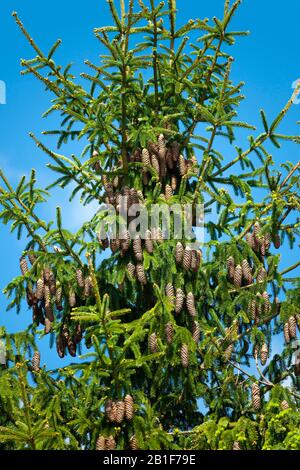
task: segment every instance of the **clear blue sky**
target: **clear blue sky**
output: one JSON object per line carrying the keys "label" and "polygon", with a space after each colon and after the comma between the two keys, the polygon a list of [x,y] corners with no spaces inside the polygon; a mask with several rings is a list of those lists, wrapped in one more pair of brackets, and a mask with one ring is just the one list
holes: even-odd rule
{"label": "clear blue sky", "polygon": [[[108,6],[106,0],[64,1],[39,2],[32,0],[2,0],[0,7],[1,28],[0,55],[1,59],[0,72],[0,80],[5,81],[7,88],[7,105],[0,105],[0,166],[13,183],[32,168],[36,168],[40,185],[49,183],[52,179],[52,174],[45,168],[46,158],[34,145],[27,133],[32,130],[38,137],[42,130],[55,127],[55,118],[46,122],[39,117],[49,106],[50,94],[46,94],[42,85],[33,77],[20,75],[19,58],[31,58],[34,54],[15,24],[11,15],[12,11],[16,10],[30,33],[44,51],[48,50],[57,38],[61,38],[63,43],[55,59],[63,64],[73,61],[77,75],[85,68],[83,61],[88,58],[96,63],[100,52],[99,43],[93,36],[92,28],[109,23]],[[300,2],[296,0],[277,2],[273,0],[245,0],[236,15],[232,25],[234,30],[250,30],[251,36],[238,39],[237,44],[230,50],[235,59],[233,71],[234,81],[246,81],[244,92],[246,99],[242,104],[240,118],[259,125],[259,110],[262,106],[270,118],[275,116],[290,96],[292,82],[300,77],[299,34]],[[10,234],[8,228],[0,226],[0,284],[1,290],[9,280],[19,273],[18,260],[23,245]],[[223,8],[223,0],[177,0],[179,11],[179,23],[191,17],[204,17],[221,16]],[[77,201],[66,211],[66,196],[57,190],[44,213],[53,218],[56,204],[62,205],[68,215],[67,223],[70,228],[76,228],[82,219],[89,218],[90,210],[81,211]],[[18,318],[13,311],[5,313],[6,300],[0,292],[0,325],[5,324],[9,331],[19,330],[30,321],[31,313],[25,308]],[[299,118],[300,106],[293,106],[291,111],[281,130],[290,134],[300,133],[296,123]],[[295,162],[299,160],[299,152],[297,146],[288,144],[282,152],[271,150],[278,163],[287,159]],[[286,248],[283,254],[283,265],[287,265],[293,256]],[[245,141],[238,144],[246,145]]]}

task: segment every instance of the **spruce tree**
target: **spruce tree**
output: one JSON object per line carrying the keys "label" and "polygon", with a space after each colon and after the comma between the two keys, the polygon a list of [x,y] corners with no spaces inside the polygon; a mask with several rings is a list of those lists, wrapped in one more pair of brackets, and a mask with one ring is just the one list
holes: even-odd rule
{"label": "spruce tree", "polygon": [[[300,280],[290,274],[299,266],[299,261],[284,270],[279,266],[285,240],[296,247],[299,230],[299,165],[285,161],[280,173],[271,155],[269,142],[278,149],[285,140],[300,144],[300,136],[280,134],[280,126],[299,91],[300,84],[278,115],[269,120],[261,109],[262,132],[237,118],[243,84],[231,81],[232,56],[229,49],[244,32],[232,31],[231,21],[242,0],[225,1],[223,18],[195,19],[178,27],[176,0],[162,2],[125,0],[108,0],[113,25],[95,28],[95,37],[106,50],[99,65],[86,60],[86,86],[77,83],[70,66],[58,65],[54,59],[60,40],[45,54],[34,41],[15,12],[15,21],[34,50],[34,58],[21,61],[24,74],[32,74],[54,95],[46,116],[57,112],[61,118],[60,129],[45,131],[55,138],[54,150],[47,147],[39,136],[29,134],[48,159],[48,166],[56,176],[49,188],[38,187],[34,170],[14,188],[1,170],[0,201],[2,209],[0,217],[25,243],[20,258],[20,274],[5,288],[11,307],[20,310],[24,298],[32,312],[32,323],[21,333],[7,334],[3,328],[0,334],[7,347],[7,361],[0,373],[0,447],[6,449],[225,449],[300,448],[299,421],[299,365],[293,363],[293,340],[300,325]],[[204,205],[205,242],[202,251],[190,247],[188,240],[166,239],[158,226],[150,226],[145,237],[132,240],[127,231],[114,238],[103,238],[103,232],[116,222],[111,214],[98,210],[75,234],[64,228],[64,213],[58,206],[55,221],[42,220],[37,209],[56,185],[70,192],[70,200],[79,195],[83,206],[92,202],[109,203],[119,210],[120,196],[127,196],[127,202],[149,208],[153,205]],[[38,337],[48,335],[60,358],[70,355],[69,366],[50,371],[38,350]],[[63,148],[71,141],[77,141],[78,154],[64,155]],[[282,352],[272,356],[272,337],[282,340]],[[249,130],[248,142],[241,142],[239,128]],[[89,350],[74,364],[71,358],[79,354],[83,345]],[[219,151],[223,140],[231,153]],[[215,210],[217,218],[209,218],[210,210]]]}

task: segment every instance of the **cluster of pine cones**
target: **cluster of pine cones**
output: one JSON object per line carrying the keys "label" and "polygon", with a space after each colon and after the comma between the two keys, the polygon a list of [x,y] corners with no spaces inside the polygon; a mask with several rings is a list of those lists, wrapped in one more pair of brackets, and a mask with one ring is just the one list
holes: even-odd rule
{"label": "cluster of pine cones", "polygon": [[[115,450],[117,445],[116,442],[115,438],[111,435],[109,437],[105,437],[101,435],[97,438],[96,445],[96,450],[100,451],[111,450]],[[137,440],[135,435],[132,435],[129,441],[129,445],[130,449],[134,450],[138,450],[139,449]]]}
{"label": "cluster of pine cones", "polygon": [[184,247],[182,243],[178,242],[175,249],[175,259],[177,264],[181,266],[182,266],[185,271],[189,271],[191,269],[194,271],[198,271],[201,261],[202,257],[202,253],[201,250],[194,250],[192,249],[188,246]]}
{"label": "cluster of pine cones", "polygon": [[281,244],[279,235],[277,234],[271,237],[270,233],[263,234],[265,235],[261,234],[261,227],[258,221],[253,225],[253,231],[246,234],[246,240],[249,246],[257,253],[264,257],[269,250],[271,243],[273,237],[273,242],[275,249],[279,249]]}
{"label": "cluster of pine cones", "polygon": [[107,400],[105,407],[105,413],[108,421],[113,423],[120,424],[125,420],[131,421],[134,416],[134,401],[131,395],[127,394],[123,400],[117,401]]}
{"label": "cluster of pine cones", "polygon": [[290,316],[288,320],[284,325],[284,335],[285,341],[287,344],[292,340],[296,338],[297,334],[297,324],[300,331],[300,314],[296,314],[295,316]]}
{"label": "cluster of pine cones", "polygon": [[80,324],[76,324],[75,330],[73,335],[71,335],[68,327],[66,324],[62,324],[61,330],[56,339],[56,347],[58,355],[62,359],[65,355],[65,351],[67,348],[69,353],[72,357],[76,357],[76,353],[77,345],[81,342],[82,338],[82,330]]}
{"label": "cluster of pine cones", "polygon": [[254,348],[253,355],[255,359],[259,356],[262,367],[263,366],[265,365],[268,359],[269,353],[269,348],[267,343],[264,343],[260,346],[262,347],[255,346]]}

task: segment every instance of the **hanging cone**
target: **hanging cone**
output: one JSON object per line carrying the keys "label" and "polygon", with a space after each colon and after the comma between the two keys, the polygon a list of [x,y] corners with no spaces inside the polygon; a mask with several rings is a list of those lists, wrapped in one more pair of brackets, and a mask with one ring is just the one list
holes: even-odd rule
{"label": "hanging cone", "polygon": [[129,443],[130,448],[135,451],[135,450],[139,450],[137,439],[135,435],[134,435],[132,436],[131,437]]}
{"label": "hanging cone", "polygon": [[135,276],[135,265],[133,263],[129,262],[127,265],[127,269],[130,275],[134,278]]}
{"label": "hanging cone", "polygon": [[145,233],[145,245],[146,251],[150,254],[154,253],[153,252],[153,242],[151,238],[151,231],[149,230],[148,229]]}
{"label": "hanging cone", "polygon": [[171,186],[167,184],[165,188],[165,194],[166,200],[169,200],[173,195],[172,187]]}
{"label": "hanging cone", "polygon": [[52,328],[52,322],[48,320],[50,319],[46,318],[45,319],[45,328],[44,330],[45,334],[49,334],[51,332]]}
{"label": "hanging cone", "polygon": [[39,351],[35,351],[33,355],[32,361],[32,365],[33,371],[38,372],[40,369],[40,355]]}
{"label": "hanging cone", "polygon": [[291,316],[288,321],[289,329],[289,333],[290,339],[295,339],[297,335],[297,325],[296,320],[294,316]]}
{"label": "hanging cone", "polygon": [[193,317],[197,316],[196,315],[195,301],[194,296],[192,292],[189,292],[187,295],[186,299],[186,303],[189,314]]}
{"label": "hanging cone", "polygon": [[154,169],[158,175],[159,177],[160,173],[160,165],[157,157],[155,156],[157,155],[152,155],[151,158],[151,164]]}
{"label": "hanging cone", "polygon": [[264,239],[266,251],[269,251],[271,243],[271,237],[270,233],[266,233],[264,237]]}
{"label": "hanging cone", "polygon": [[259,271],[257,277],[257,281],[259,282],[263,282],[267,277],[267,273],[264,267],[261,267]]}
{"label": "hanging cone", "polygon": [[171,322],[168,322],[165,327],[165,331],[166,339],[168,345],[172,344],[174,336],[174,330],[173,326]]}
{"label": "hanging cone", "polygon": [[83,334],[82,331],[81,325],[78,323],[76,326],[75,330],[74,339],[75,344],[79,344],[81,342]]}
{"label": "hanging cone", "polygon": [[186,271],[190,269],[191,265],[192,255],[192,251],[190,247],[186,247],[184,251],[183,260],[183,266]]}
{"label": "hanging cone", "polygon": [[56,288],[55,301],[56,307],[59,311],[62,310],[62,287],[59,283]]}
{"label": "hanging cone", "polygon": [[158,138],[158,142],[159,156],[161,160],[165,159],[167,150],[165,140],[165,138],[163,134],[160,134]]}
{"label": "hanging cone", "polygon": [[260,250],[261,254],[263,257],[266,256],[266,251],[265,240],[263,236],[259,241]]}
{"label": "hanging cone", "polygon": [[189,355],[188,346],[185,344],[183,344],[181,348],[180,354],[181,356],[181,361],[182,365],[184,368],[188,368],[189,364]]}
{"label": "hanging cone", "polygon": [[36,287],[36,296],[37,300],[42,300],[44,297],[44,280],[41,278],[37,280]]}
{"label": "hanging cone", "polygon": [[123,422],[125,415],[125,403],[122,401],[118,401],[116,404],[116,414],[115,421],[117,424],[121,424]]}
{"label": "hanging cone", "polygon": [[76,306],[76,297],[75,292],[71,289],[69,292],[69,305],[72,309],[73,308]]}
{"label": "hanging cone", "polygon": [[259,234],[261,230],[261,228],[259,222],[255,222],[255,224],[253,226],[253,231],[254,239],[257,241],[259,241]]}
{"label": "hanging cone", "polygon": [[136,274],[139,282],[144,285],[148,282],[147,281],[143,265],[141,264],[137,264],[136,269]]}
{"label": "hanging cone", "polygon": [[239,442],[237,441],[236,440],[233,444],[232,450],[234,451],[238,451],[242,450]]}
{"label": "hanging cone", "polygon": [[106,449],[106,441],[105,437],[100,435],[97,439],[96,444],[96,450],[98,451],[102,451]]}
{"label": "hanging cone", "polygon": [[28,253],[28,258],[32,266],[36,261],[36,258],[34,254],[32,253]]}
{"label": "hanging cone", "polygon": [[281,405],[280,405],[282,410],[286,410],[289,409],[289,405],[287,401],[285,400],[284,399],[281,403]]}
{"label": "hanging cone", "polygon": [[56,347],[57,351],[59,357],[62,358],[64,357],[65,353],[64,341],[62,336],[60,333],[57,337],[56,343]]}
{"label": "hanging cone", "polygon": [[116,442],[113,436],[109,436],[106,440],[106,444],[105,446],[106,450],[114,450],[116,447]]}
{"label": "hanging cone", "polygon": [[180,264],[183,260],[184,253],[184,249],[182,243],[180,242],[178,242],[176,246],[175,253],[175,257],[177,264]]}
{"label": "hanging cone", "polygon": [[179,157],[179,172],[180,176],[184,176],[186,173],[186,163],[184,158],[181,154]]}
{"label": "hanging cone", "polygon": [[262,345],[260,352],[260,361],[262,366],[264,366],[266,363],[268,358],[269,352],[268,346],[266,343]]}
{"label": "hanging cone", "polygon": [[176,141],[174,141],[171,145],[172,159],[173,157],[174,162],[175,162],[179,159],[180,151],[180,144]]}
{"label": "hanging cone", "polygon": [[136,260],[141,262],[143,260],[142,245],[140,236],[137,236],[133,241],[133,250]]}
{"label": "hanging cone", "polygon": [[235,262],[233,257],[231,255],[227,260],[227,266],[228,276],[231,281],[233,281],[234,277],[235,269]]}
{"label": "hanging cone", "polygon": [[171,185],[172,191],[176,191],[177,187],[177,177],[174,175],[172,175],[171,178]]}
{"label": "hanging cone", "polygon": [[145,166],[149,166],[150,164],[150,155],[148,150],[147,149],[143,149],[142,152],[142,162]]}
{"label": "hanging cone", "polygon": [[51,272],[49,267],[47,266],[45,266],[43,270],[43,275],[45,284],[46,283],[48,283],[50,279],[50,272]]}
{"label": "hanging cone", "polygon": [[250,301],[248,307],[248,313],[251,318],[256,322],[257,321],[257,317],[256,300],[254,299]]}
{"label": "hanging cone", "polygon": [[289,322],[286,322],[284,325],[284,336],[286,344],[289,344],[290,340],[289,327]]}
{"label": "hanging cone", "polygon": [[233,344],[230,344],[225,350],[223,354],[224,361],[226,362],[230,361],[232,356],[233,350]]}
{"label": "hanging cone", "polygon": [[170,283],[168,283],[166,287],[166,295],[171,303],[173,305],[174,305],[175,299],[175,294],[173,285]]}
{"label": "hanging cone", "polygon": [[256,361],[258,357],[258,351],[259,353],[258,348],[256,344],[253,349],[253,357]]}
{"label": "hanging cone", "polygon": [[161,180],[165,178],[167,173],[167,169],[166,160],[164,159],[160,159],[160,178]]}
{"label": "hanging cone", "polygon": [[92,280],[91,276],[87,276],[85,279],[84,284],[84,295],[86,298],[91,296],[92,294],[93,287]]}
{"label": "hanging cone", "polygon": [[55,296],[56,292],[56,280],[53,272],[51,270],[50,275],[49,282],[49,286],[50,292],[52,296]]}
{"label": "hanging cone", "polygon": [[116,418],[117,410],[116,403],[109,399],[106,403],[105,406],[105,413],[107,418],[109,422],[116,422]]}
{"label": "hanging cone", "polygon": [[25,257],[21,257],[20,260],[20,269],[23,276],[28,272],[28,266],[27,261]]}
{"label": "hanging cone", "polygon": [[242,267],[239,265],[238,264],[235,268],[234,273],[234,277],[233,282],[234,280],[234,286],[237,288],[241,287],[242,283]]}
{"label": "hanging cone", "polygon": [[258,385],[259,384],[254,383],[252,386],[252,405],[255,411],[257,411],[259,410],[261,406],[260,389]]}
{"label": "hanging cone", "polygon": [[157,337],[156,333],[152,333],[149,337],[148,342],[149,349],[151,353],[156,353],[158,349],[157,338]]}
{"label": "hanging cone", "polygon": [[134,401],[131,395],[127,394],[124,399],[125,407],[125,418],[129,421],[131,421],[133,419],[134,415]]}
{"label": "hanging cone", "polygon": [[269,298],[269,294],[265,291],[264,293],[263,291],[262,297],[264,300],[264,313],[268,314],[269,312],[270,314],[271,306],[270,300]]}
{"label": "hanging cone", "polygon": [[199,342],[200,338],[200,336],[201,332],[199,323],[197,321],[193,321],[192,328],[192,333],[193,339],[196,344]]}
{"label": "hanging cone", "polygon": [[281,247],[281,240],[279,235],[277,233],[274,237],[274,246],[277,250],[278,249]]}
{"label": "hanging cone", "polygon": [[256,246],[255,240],[253,234],[249,232],[246,235],[246,241],[248,245],[248,246],[252,248],[252,250],[255,250]]}
{"label": "hanging cone", "polygon": [[67,346],[69,354],[73,357],[76,357],[76,345],[73,340],[69,339]]}
{"label": "hanging cone", "polygon": [[168,149],[166,155],[166,161],[167,167],[169,170],[173,170],[174,168],[174,162],[172,157],[172,153],[170,149]]}
{"label": "hanging cone", "polygon": [[247,259],[243,259],[241,267],[242,267],[242,273],[245,281],[247,285],[252,284],[253,280],[252,274],[252,270]]}
{"label": "hanging cone", "polygon": [[112,253],[116,253],[119,249],[120,247],[120,243],[118,239],[113,238],[111,239],[110,240],[110,246]]}
{"label": "hanging cone", "polygon": [[130,246],[131,239],[130,238],[130,233],[126,230],[120,235],[121,247],[122,252],[125,253],[127,252]]}
{"label": "hanging cone", "polygon": [[179,288],[177,289],[176,290],[175,307],[175,313],[177,313],[177,314],[181,312],[183,307],[184,299],[184,292],[182,291],[183,290]]}

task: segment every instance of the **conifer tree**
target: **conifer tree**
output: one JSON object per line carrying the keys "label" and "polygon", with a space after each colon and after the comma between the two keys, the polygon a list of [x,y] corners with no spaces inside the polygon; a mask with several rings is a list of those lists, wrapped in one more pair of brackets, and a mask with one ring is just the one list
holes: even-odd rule
{"label": "conifer tree", "polygon": [[[280,134],[280,126],[299,91],[299,86],[281,110],[270,121],[261,109],[262,133],[237,117],[244,84],[231,82],[232,57],[229,52],[236,39],[247,33],[231,29],[231,21],[242,0],[225,1],[223,18],[195,19],[179,26],[176,1],[108,0],[113,25],[97,27],[93,33],[105,51],[99,64],[86,61],[86,86],[77,83],[70,66],[57,65],[54,54],[61,43],[59,39],[47,54],[39,48],[15,12],[12,16],[34,50],[34,58],[22,60],[23,74],[33,74],[54,97],[44,116],[58,113],[62,120],[59,129],[43,132],[54,137],[54,149],[49,149],[38,135],[29,134],[46,158],[56,178],[46,190],[37,185],[35,170],[13,187],[1,169],[0,201],[2,223],[9,224],[19,239],[27,239],[20,257],[20,273],[4,290],[11,300],[9,306],[20,311],[23,298],[32,312],[32,322],[24,332],[10,334],[0,330],[7,352],[6,365],[0,373],[0,446],[6,449],[243,449],[300,448],[299,421],[299,365],[293,363],[293,342],[300,324],[300,279],[290,277],[300,261],[283,270],[280,266],[284,240],[296,247],[299,234],[299,165],[285,161],[280,173],[266,144],[270,143],[278,149],[285,140],[300,144],[300,136]],[[128,230],[113,238],[102,234],[116,221],[111,214],[99,210],[75,234],[64,228],[64,213],[58,206],[55,221],[41,220],[37,205],[47,202],[49,192],[57,185],[70,193],[70,200],[79,195],[83,206],[92,202],[112,204],[119,213],[121,196],[127,196],[128,206],[137,203],[148,209],[154,203],[162,207],[176,204],[205,205],[205,242],[202,250],[191,248],[187,239],[166,238],[159,226],[149,226],[145,237],[132,239]],[[48,335],[60,358],[70,355],[69,366],[49,371],[46,358],[38,352],[38,337]],[[272,356],[272,337],[284,334],[281,353]],[[71,140],[77,142],[78,154],[66,155],[63,150]],[[248,142],[241,142],[239,128],[249,130]],[[230,154],[220,152],[220,140],[230,145]],[[71,358],[82,353],[82,345],[88,349],[75,364]],[[208,217],[211,209],[216,210],[216,219]]]}

